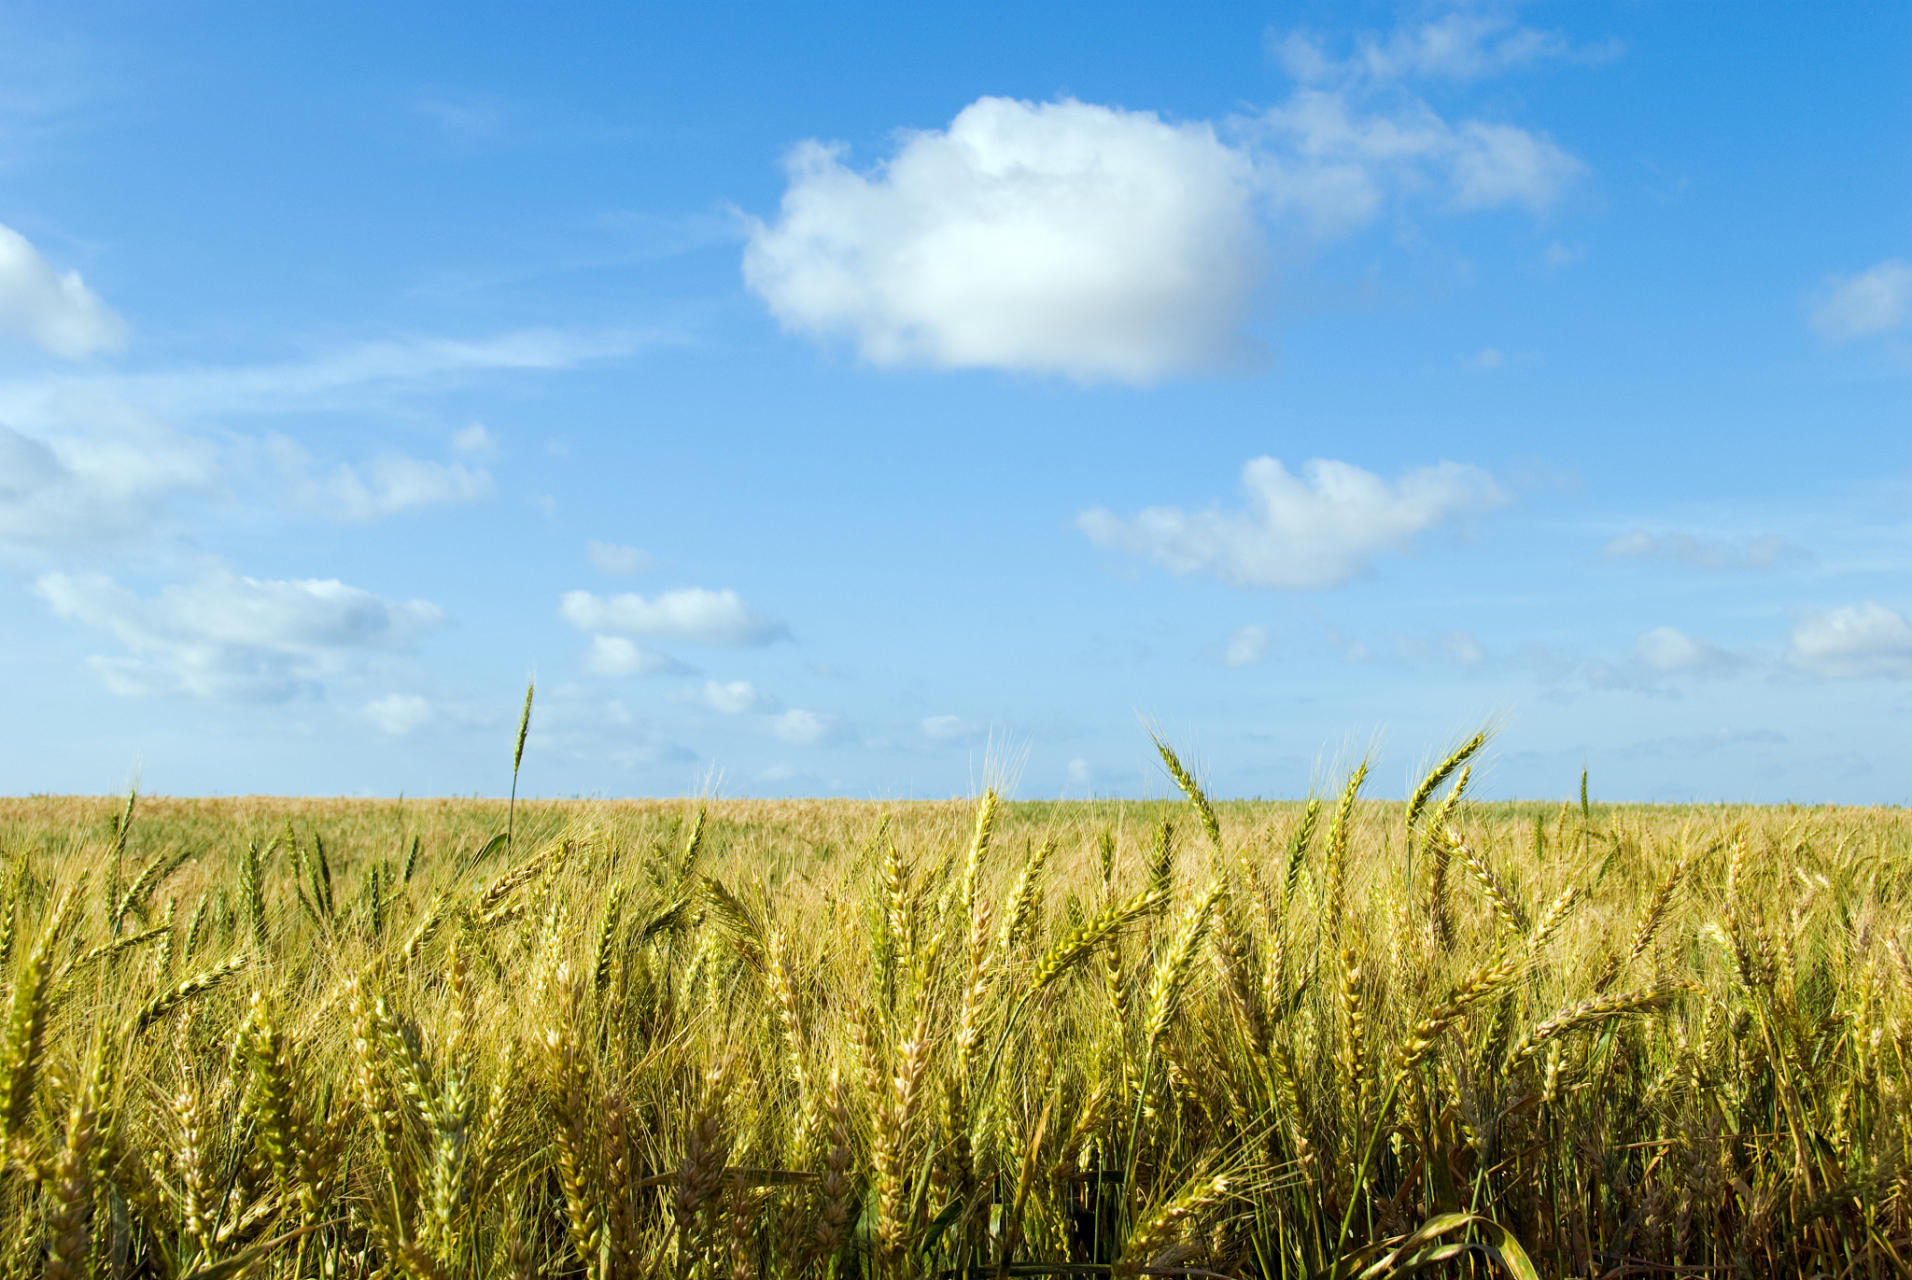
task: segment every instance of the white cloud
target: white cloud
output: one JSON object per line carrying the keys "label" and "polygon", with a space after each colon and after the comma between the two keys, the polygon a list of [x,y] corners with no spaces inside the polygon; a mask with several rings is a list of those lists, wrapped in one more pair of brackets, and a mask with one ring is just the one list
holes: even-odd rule
{"label": "white cloud", "polygon": [[190,368],[134,375],[64,375],[14,379],[0,384],[0,416],[24,425],[59,419],[77,397],[135,407],[171,420],[324,409],[348,409],[383,403],[395,391],[454,380],[462,376],[497,371],[553,371],[624,356],[669,339],[668,335],[624,331],[589,333],[527,330],[472,340],[425,337],[365,343],[303,361],[249,366]]}
{"label": "white cloud", "polygon": [[1157,115],[1065,99],[1044,104],[985,96],[962,110],[946,129],[908,132],[891,159],[865,172],[850,168],[842,146],[803,142],[785,160],[790,181],[774,222],[750,221],[743,276],[786,329],[820,337],[847,336],[871,363],[994,368],[1142,384],[1191,371],[1239,366],[1252,352],[1240,329],[1269,255],[1261,213],[1300,223],[1317,237],[1343,234],[1376,218],[1391,197],[1433,191],[1456,212],[1510,206],[1544,210],[1585,170],[1583,164],[1541,133],[1490,120],[1448,120],[1410,92],[1379,88],[1382,63],[1457,74],[1555,55],[1560,39],[1485,18],[1429,23],[1407,42],[1373,47],[1356,60],[1335,63],[1304,39],[1284,46],[1312,68],[1286,101],[1251,118],[1174,123]]}
{"label": "white cloud", "polygon": [[1826,678],[1912,677],[1912,626],[1903,614],[1873,601],[1812,614],[1800,620],[1792,630],[1788,658],[1797,669]]}
{"label": "white cloud", "polygon": [[1093,780],[1093,768],[1088,760],[1080,758],[1070,759],[1066,767],[1066,775],[1070,783],[1077,786],[1088,786]]}
{"label": "white cloud", "polygon": [[594,675],[616,678],[685,670],[681,664],[667,655],[641,647],[623,636],[595,635],[584,659],[585,668]]}
{"label": "white cloud", "polygon": [[93,658],[88,663],[113,692],[128,694],[173,693],[246,701],[280,701],[352,670],[371,652],[402,650],[443,619],[439,608],[423,600],[391,601],[334,580],[261,581],[218,570],[189,585],[168,585],[153,598],[141,598],[105,576],[48,574],[34,585],[58,617],[111,632],[132,656]]}
{"label": "white cloud", "polygon": [[772,705],[772,700],[758,690],[748,681],[741,680],[724,683],[714,680],[707,680],[702,691],[702,699],[706,705],[722,714],[733,715],[766,708]]}
{"label": "white cloud", "polygon": [[1259,663],[1265,656],[1271,639],[1267,629],[1258,625],[1245,625],[1230,636],[1223,653],[1223,664],[1233,667],[1242,667]]}
{"label": "white cloud", "polygon": [[601,572],[612,575],[631,575],[644,572],[656,566],[656,558],[639,548],[591,540],[586,547],[587,556],[593,566]]}
{"label": "white cloud", "polygon": [[987,732],[987,726],[953,714],[944,714],[924,718],[920,723],[921,731],[931,742],[948,743],[973,739],[981,736]]}
{"label": "white cloud", "polygon": [[1357,90],[1304,88],[1258,118],[1257,170],[1260,181],[1274,210],[1302,218],[1318,236],[1343,235],[1379,215],[1391,191],[1440,190],[1455,209],[1470,211],[1519,204],[1535,211],[1549,207],[1583,170],[1582,164],[1546,137],[1513,126],[1472,120],[1453,125],[1416,98],[1371,109]]}
{"label": "white cloud", "polygon": [[1719,671],[1738,665],[1738,659],[1724,650],[1705,641],[1694,638],[1670,626],[1661,626],[1645,632],[1636,640],[1633,657],[1645,668],[1660,673]]}
{"label": "white cloud", "polygon": [[771,643],[787,634],[784,625],[755,615],[733,590],[714,591],[701,588],[682,588],[648,598],[631,592],[604,598],[582,590],[564,593],[560,606],[561,617],[580,630],[721,645],[759,645]]}
{"label": "white cloud", "polygon": [[1586,668],[1587,682],[1595,688],[1654,691],[1671,676],[1722,676],[1742,668],[1747,664],[1744,657],[1669,626],[1660,626],[1639,635],[1627,656],[1620,663],[1592,662]]}
{"label": "white cloud", "polygon": [[1209,123],[1167,123],[1157,116],[1069,100],[1040,104],[986,96],[960,111],[947,130],[910,133],[895,157],[868,175],[846,167],[842,149],[808,141],[792,151],[780,219],[753,225],[744,260],[745,280],[787,328],[817,335],[848,334],[872,363],[1001,368],[1141,383],[1184,370],[1228,364],[1241,352],[1236,330],[1262,268],[1263,240],[1253,215],[1254,177],[1248,156],[1220,141]]}
{"label": "white cloud", "polygon": [[1779,535],[1764,535],[1738,540],[1707,540],[1680,533],[1656,534],[1636,529],[1615,536],[1602,549],[1607,558],[1625,560],[1663,560],[1707,570],[1767,569],[1783,561],[1806,556],[1803,550]]}
{"label": "white cloud", "polygon": [[436,463],[398,454],[385,454],[365,466],[363,474],[354,466],[342,465],[322,487],[326,510],[342,519],[364,521],[420,507],[476,501],[492,496],[495,487],[489,472],[459,463]]}
{"label": "white cloud", "polygon": [[266,435],[263,449],[276,468],[294,504],[342,521],[365,522],[419,508],[484,500],[496,492],[492,477],[485,469],[460,462],[436,462],[390,452],[359,465],[341,463],[328,474],[314,476],[311,456],[295,440],[277,433]]}
{"label": "white cloud", "polygon": [[1149,508],[1127,521],[1100,507],[1080,514],[1076,523],[1096,545],[1138,553],[1178,573],[1210,573],[1234,584],[1295,590],[1327,588],[1369,571],[1371,558],[1381,551],[1408,551],[1415,536],[1445,521],[1502,505],[1508,500],[1488,474],[1473,466],[1447,462],[1415,469],[1393,483],[1345,462],[1317,459],[1304,464],[1305,481],[1288,473],[1278,460],[1264,456],[1245,464],[1242,481],[1248,500],[1247,510]]}
{"label": "white cloud", "polygon": [[481,461],[495,457],[498,452],[498,440],[496,435],[481,424],[474,422],[454,435],[452,441],[453,450],[463,456]]}
{"label": "white cloud", "polygon": [[1561,33],[1536,30],[1498,14],[1458,11],[1414,26],[1401,26],[1383,37],[1370,33],[1358,37],[1353,55],[1341,61],[1330,56],[1319,39],[1301,31],[1270,39],[1270,50],[1290,75],[1305,83],[1364,78],[1385,81],[1412,78],[1475,80],[1524,68],[1549,60],[1602,61],[1617,55],[1619,48],[1613,41],[1577,48]]}
{"label": "white cloud", "polygon": [[125,343],[126,323],[85,286],[78,272],[58,273],[20,233],[0,224],[0,333],[28,340],[52,354],[75,359],[99,351],[116,349]]}
{"label": "white cloud", "polygon": [[844,733],[841,723],[836,716],[800,709],[792,709],[770,718],[769,725],[773,734],[783,741],[799,746],[823,745],[839,738]]}
{"label": "white cloud", "polygon": [[1551,205],[1584,166],[1545,137],[1513,126],[1470,121],[1460,126],[1446,143],[1453,196],[1458,207],[1470,210],[1520,204],[1537,211]]}
{"label": "white cloud", "polygon": [[1451,632],[1440,637],[1441,648],[1451,657],[1464,666],[1478,666],[1484,663],[1488,656],[1484,646],[1475,636],[1464,632]]}
{"label": "white cloud", "polygon": [[1537,362],[1541,358],[1533,352],[1508,352],[1492,347],[1487,347],[1461,360],[1463,366],[1476,372],[1487,373]]}
{"label": "white cloud", "polygon": [[149,427],[117,433],[40,437],[25,435],[0,423],[0,549],[64,550],[83,545],[129,542],[148,536],[169,500],[186,492],[210,490],[217,472],[217,453],[210,444]]}
{"label": "white cloud", "polygon": [[419,695],[394,693],[368,703],[363,709],[363,714],[381,731],[392,736],[404,736],[430,723],[436,716],[436,710],[427,699]]}
{"label": "white cloud", "polygon": [[1912,312],[1912,262],[1898,258],[1882,261],[1859,274],[1829,277],[1811,314],[1811,323],[1819,333],[1834,340],[1845,340],[1898,327]]}

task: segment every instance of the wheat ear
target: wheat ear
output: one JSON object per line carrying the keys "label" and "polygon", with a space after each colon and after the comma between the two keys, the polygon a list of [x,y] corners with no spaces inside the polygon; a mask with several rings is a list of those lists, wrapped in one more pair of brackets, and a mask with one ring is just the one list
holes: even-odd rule
{"label": "wheat ear", "polygon": [[1447,827],[1445,833],[1447,845],[1469,870],[1487,895],[1497,917],[1504,926],[1517,935],[1525,936],[1528,932],[1525,914],[1482,857],[1464,842],[1455,828]]}
{"label": "wheat ear", "polygon": [[1694,989],[1689,983],[1669,982],[1645,989],[1604,997],[1591,997],[1565,1007],[1550,1018],[1527,1031],[1516,1044],[1507,1059],[1505,1073],[1510,1074],[1550,1042],[1573,1032],[1620,1016],[1651,1011],[1662,1007],[1681,994]]}
{"label": "wheat ear", "polygon": [[209,970],[191,976],[155,996],[137,1014],[134,1024],[136,1033],[144,1030],[173,1009],[219,984],[225,979],[245,968],[252,957],[247,953],[241,952]]}
{"label": "wheat ear", "polygon": [[1151,730],[1151,737],[1167,771],[1195,810],[1206,834],[1215,848],[1219,850],[1222,844],[1222,835],[1219,821],[1210,801],[1194,776],[1182,763],[1171,747]]}
{"label": "wheat ear", "polygon": [[68,1113],[64,1143],[54,1163],[47,1220],[53,1246],[44,1273],[48,1280],[79,1280],[86,1275],[90,1241],[89,1225],[93,1206],[92,1169],[94,1147],[99,1138],[97,1104],[100,1092],[96,1081],[80,1091]]}
{"label": "wheat ear", "polygon": [[1675,896],[1694,860],[1691,853],[1683,851],[1682,855],[1661,882],[1643,909],[1628,949],[1624,955],[1615,954],[1596,979],[1592,989],[1597,994],[1603,992],[1619,975],[1623,969],[1644,954],[1671,909]]}
{"label": "wheat ear", "polygon": [[1487,732],[1484,728],[1470,737],[1427,773],[1411,797],[1405,813],[1404,830],[1411,833],[1420,814],[1427,802],[1444,781],[1481,749],[1487,741]]}
{"label": "wheat ear", "polygon": [[1466,975],[1454,986],[1445,999],[1415,1023],[1401,1049],[1397,1078],[1405,1078],[1431,1054],[1441,1034],[1474,1005],[1492,996],[1521,972],[1525,958],[1519,951],[1510,950]]}
{"label": "wheat ear", "polygon": [[1217,878],[1205,891],[1192,908],[1158,966],[1151,982],[1146,1023],[1146,1045],[1152,1051],[1159,1048],[1182,1003],[1192,974],[1193,962],[1211,925],[1216,904],[1223,890],[1223,882]]}
{"label": "wheat ear", "polygon": [[14,983],[1,1065],[5,1071],[7,1096],[4,1114],[0,1116],[0,1150],[6,1150],[21,1133],[30,1117],[32,1094],[43,1046],[48,1004],[48,990],[53,974],[52,953],[78,909],[83,884],[69,891],[41,936]]}
{"label": "wheat ear", "polygon": [[1338,801],[1329,827],[1327,852],[1328,864],[1327,870],[1328,880],[1326,908],[1329,927],[1334,937],[1339,938],[1345,913],[1345,898],[1348,855],[1352,836],[1352,825],[1355,802],[1369,770],[1369,762],[1364,758],[1351,774]]}

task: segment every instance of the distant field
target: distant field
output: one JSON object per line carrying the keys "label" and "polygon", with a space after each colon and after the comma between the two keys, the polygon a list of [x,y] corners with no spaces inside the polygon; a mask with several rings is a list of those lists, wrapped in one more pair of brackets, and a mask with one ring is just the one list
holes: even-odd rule
{"label": "distant field", "polygon": [[1414,802],[1229,803],[1173,802],[521,801],[505,844],[506,804],[487,800],[161,799],[112,798],[0,799],[0,967],[9,974],[0,1236],[7,1274],[369,1276],[705,1277],[1190,1272],[1270,1276],[1447,1273],[1903,1275],[1912,1256],[1912,966],[1906,956],[1912,817],[1902,810],[1482,804],[1457,796],[1458,758]]}

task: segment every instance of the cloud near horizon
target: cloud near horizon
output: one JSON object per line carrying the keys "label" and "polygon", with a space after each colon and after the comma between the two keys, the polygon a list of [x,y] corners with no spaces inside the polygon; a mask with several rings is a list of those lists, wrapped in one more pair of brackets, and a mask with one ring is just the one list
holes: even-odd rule
{"label": "cloud near horizon", "polygon": [[123,695],[176,694],[241,702],[276,702],[319,689],[330,679],[352,673],[371,653],[406,651],[420,635],[443,622],[443,611],[425,600],[392,601],[332,579],[257,580],[219,568],[193,583],[165,585],[155,597],[142,598],[105,575],[46,574],[33,587],[58,617],[112,633],[131,655],[123,657],[92,656],[87,664],[111,691]]}
{"label": "cloud near horizon", "polygon": [[1794,667],[1809,674],[1831,679],[1912,678],[1912,625],[1902,613],[1873,601],[1805,615],[1792,629],[1787,658]]}
{"label": "cloud near horizon", "polygon": [[1290,474],[1276,458],[1251,459],[1242,470],[1245,509],[1150,507],[1127,521],[1100,507],[1082,513],[1075,523],[1096,545],[1138,554],[1179,574],[1207,573],[1235,585],[1290,590],[1325,589],[1372,571],[1372,558],[1383,551],[1407,552],[1418,535],[1441,524],[1504,505],[1509,498],[1483,469],[1450,461],[1411,470],[1393,483],[1347,462],[1315,458],[1302,466],[1305,479]]}

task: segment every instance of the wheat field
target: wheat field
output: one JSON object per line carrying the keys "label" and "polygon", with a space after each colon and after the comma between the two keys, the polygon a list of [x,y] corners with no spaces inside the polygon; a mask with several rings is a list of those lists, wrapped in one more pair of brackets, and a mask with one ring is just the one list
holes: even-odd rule
{"label": "wheat field", "polygon": [[1912,974],[1905,947],[1912,825],[1904,810],[1602,806],[1472,803],[1464,794],[1477,736],[1440,763],[1407,803],[1362,800],[1363,768],[1311,803],[1214,803],[1165,746],[1174,802],[564,802],[24,798],[0,800],[0,971],[5,973],[0,1260],[8,1276],[732,1278],[1071,1275],[1905,1276],[1912,1253],[1912,1170],[1907,1123]]}

